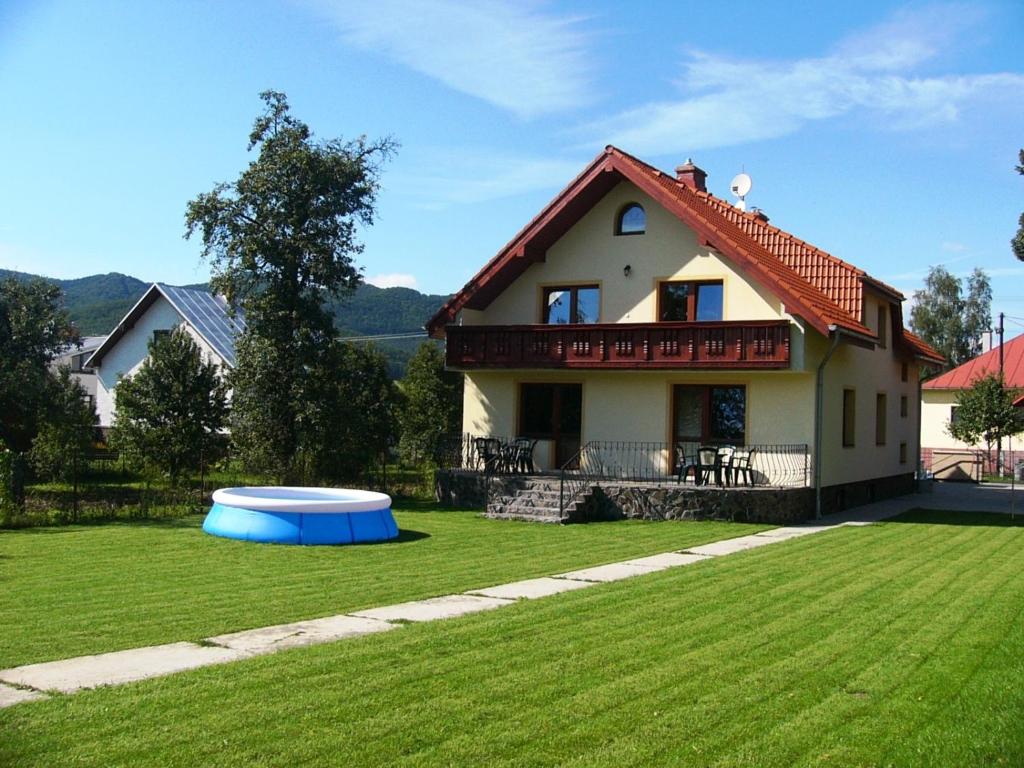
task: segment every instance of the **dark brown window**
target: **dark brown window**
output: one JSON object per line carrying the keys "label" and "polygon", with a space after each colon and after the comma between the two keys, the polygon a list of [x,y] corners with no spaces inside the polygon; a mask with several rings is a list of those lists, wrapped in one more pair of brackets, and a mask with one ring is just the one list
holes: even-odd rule
{"label": "dark brown window", "polygon": [[736,444],[741,445],[745,443],[745,386],[702,386],[678,385],[673,388],[673,443],[686,442],[716,444]]}
{"label": "dark brown window", "polygon": [[843,447],[853,447],[855,443],[856,407],[856,401],[855,390],[851,389],[843,389],[843,413],[842,436],[842,443]]}
{"label": "dark brown window", "polygon": [[597,285],[589,286],[573,286],[545,288],[543,296],[543,323],[548,324],[585,324],[598,322],[600,309],[600,290]]}
{"label": "dark brown window", "polygon": [[630,203],[623,207],[619,213],[616,222],[615,235],[635,235],[644,234],[646,229],[646,215],[643,207],[636,203]]}
{"label": "dark brown window", "polygon": [[908,382],[908,364],[904,362],[901,366],[901,382]]}
{"label": "dark brown window", "polygon": [[166,339],[171,335],[171,331],[166,329],[158,329],[153,331],[153,339],[154,343],[156,343]]}
{"label": "dark brown window", "polygon": [[723,317],[723,281],[703,282],[677,281],[665,281],[659,285],[659,320],[667,322],[674,321],[721,321]]}
{"label": "dark brown window", "polygon": [[887,321],[888,307],[884,304],[880,304],[877,309],[877,332],[879,339],[879,346],[883,349],[887,347]]}
{"label": "dark brown window", "polygon": [[876,393],[876,400],[875,425],[875,443],[878,447],[886,445],[887,417],[887,395],[884,393]]}
{"label": "dark brown window", "polygon": [[907,443],[902,441],[899,445],[899,464],[907,464]]}
{"label": "dark brown window", "polygon": [[906,395],[902,395],[900,399],[900,415],[902,419],[908,417],[908,398]]}

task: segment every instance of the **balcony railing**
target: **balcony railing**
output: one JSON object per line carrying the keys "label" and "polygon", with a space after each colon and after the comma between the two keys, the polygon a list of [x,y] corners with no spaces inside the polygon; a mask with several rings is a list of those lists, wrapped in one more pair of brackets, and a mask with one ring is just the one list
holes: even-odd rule
{"label": "balcony railing", "polygon": [[790,363],[790,334],[788,321],[740,321],[736,322],[678,322],[631,324],[456,326],[447,326],[446,363],[451,368],[502,368],[641,369],[788,368]]}

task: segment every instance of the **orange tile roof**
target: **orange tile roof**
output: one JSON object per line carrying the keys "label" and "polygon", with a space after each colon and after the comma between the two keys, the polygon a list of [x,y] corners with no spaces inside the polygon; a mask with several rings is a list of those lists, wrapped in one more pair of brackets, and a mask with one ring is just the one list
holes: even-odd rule
{"label": "orange tile roof", "polygon": [[[924,383],[921,388],[928,390],[963,389],[971,387],[976,380],[990,374],[999,373],[999,346],[989,351]],[[1004,343],[1002,348],[1004,381],[1007,387],[1024,389],[1024,335],[1020,335],[1009,341]]]}
{"label": "orange tile roof", "polygon": [[[433,334],[442,331],[445,322],[451,322],[461,308],[478,296],[501,289],[503,273],[513,280],[525,267],[527,250],[535,238],[542,238],[546,226],[558,231],[556,221],[569,215],[570,205],[587,194],[588,188],[607,184],[608,170],[638,185],[700,233],[720,252],[742,261],[743,267],[775,289],[791,313],[799,315],[826,336],[836,326],[871,340],[877,337],[860,319],[865,284],[900,301],[903,295],[857,268],[777,228],[754,213],[740,211],[731,204],[704,191],[694,189],[621,150],[609,146],[491,260],[426,325]],[[918,338],[901,328],[906,348],[915,355],[942,362],[941,356]]]}

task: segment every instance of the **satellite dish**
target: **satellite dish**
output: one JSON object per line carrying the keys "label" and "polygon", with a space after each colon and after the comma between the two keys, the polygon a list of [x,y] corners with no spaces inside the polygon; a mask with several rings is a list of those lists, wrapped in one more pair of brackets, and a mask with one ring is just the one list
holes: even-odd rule
{"label": "satellite dish", "polygon": [[740,173],[733,178],[730,185],[730,189],[733,195],[742,198],[748,194],[752,186],[752,181],[749,175],[744,173]]}

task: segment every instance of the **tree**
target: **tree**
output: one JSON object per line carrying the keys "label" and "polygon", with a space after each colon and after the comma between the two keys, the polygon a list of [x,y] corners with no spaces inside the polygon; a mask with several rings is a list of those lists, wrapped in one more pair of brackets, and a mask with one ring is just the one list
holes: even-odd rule
{"label": "tree", "polygon": [[[1022,213],[1019,219],[1019,227],[1015,236],[1011,241],[1011,248],[1018,259],[1024,261],[1024,213]],[[1019,151],[1019,164],[1015,167],[1018,173],[1024,176],[1024,148]]]}
{"label": "tree", "polygon": [[176,485],[187,472],[219,458],[224,442],[222,432],[227,416],[227,390],[215,364],[203,360],[199,347],[187,332],[179,327],[169,335],[156,338],[150,343],[148,356],[134,375],[120,380],[115,388],[115,417],[111,439],[112,444],[123,452],[129,460],[149,470],[165,474]]}
{"label": "tree", "polygon": [[31,457],[35,470],[44,477],[63,480],[71,479],[78,470],[78,459],[93,446],[96,436],[97,414],[83,387],[71,374],[68,366],[61,366],[56,374],[52,376],[49,385],[49,406],[32,446]]}
{"label": "tree", "polygon": [[976,380],[970,389],[964,390],[958,394],[955,415],[947,424],[947,432],[953,437],[970,445],[977,445],[980,440],[985,440],[987,455],[991,455],[992,445],[1001,442],[1002,438],[1015,435],[1024,430],[1024,419],[1020,410],[1013,405],[1018,393],[1005,387],[1001,375],[990,374]]}
{"label": "tree", "polygon": [[425,341],[408,364],[406,375],[402,382],[402,388],[405,398],[400,419],[401,426],[400,451],[403,458],[414,463],[429,459],[437,461],[444,444],[445,437],[461,431],[463,381],[461,374],[444,370],[444,358],[436,344]]}
{"label": "tree", "polygon": [[981,351],[982,333],[991,327],[991,289],[988,276],[977,267],[966,280],[967,296],[963,297],[963,286],[961,281],[940,265],[929,269],[924,289],[913,294],[915,303],[911,313],[911,327],[922,338],[945,356],[952,368],[978,355]]}
{"label": "tree", "polygon": [[247,328],[239,342],[239,357],[232,378],[234,415],[232,434],[246,463],[253,469],[274,473],[286,482],[304,475],[303,458],[316,453],[317,425],[309,416],[327,407],[319,400],[329,391],[318,378],[336,336],[330,313],[324,308],[327,299],[349,294],[362,280],[352,258],[364,249],[357,239],[357,226],[372,224],[380,164],[392,155],[397,145],[389,138],[374,142],[361,138],[346,143],[338,139],[315,141],[308,126],[291,115],[285,94],[269,91],[260,94],[266,109],[256,121],[249,138],[249,151],[258,148],[258,156],[232,185],[221,184],[187,204],[186,237],[202,232],[202,254],[213,263],[212,287],[245,311]]}
{"label": "tree", "polygon": [[11,453],[3,460],[6,467],[0,493],[0,498],[19,505],[23,502],[24,455],[31,447],[38,431],[49,395],[49,364],[60,351],[79,342],[78,335],[71,325],[63,308],[60,287],[40,279],[25,281],[9,278],[0,281],[0,445]]}

